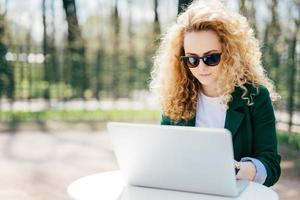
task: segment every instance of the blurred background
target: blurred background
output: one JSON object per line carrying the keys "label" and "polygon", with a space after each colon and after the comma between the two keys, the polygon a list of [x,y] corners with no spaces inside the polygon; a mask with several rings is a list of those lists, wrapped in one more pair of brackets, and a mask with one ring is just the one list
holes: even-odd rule
{"label": "blurred background", "polygon": [[[91,1],[77,0],[0,0],[0,189],[0,199],[67,199],[66,190],[68,184],[80,177],[99,172],[113,170],[118,168],[105,127],[107,121],[121,121],[159,124],[160,115],[159,105],[148,89],[154,54],[159,44],[159,38],[175,20],[182,7],[192,1],[172,0],[95,0]],[[246,16],[260,41],[263,54],[263,63],[269,76],[274,82],[278,91],[282,98],[274,104],[277,121],[279,148],[282,158],[282,175],[278,183],[272,187],[282,199],[300,199],[300,68],[299,64],[300,48],[300,0],[225,0],[224,2],[232,9]]]}

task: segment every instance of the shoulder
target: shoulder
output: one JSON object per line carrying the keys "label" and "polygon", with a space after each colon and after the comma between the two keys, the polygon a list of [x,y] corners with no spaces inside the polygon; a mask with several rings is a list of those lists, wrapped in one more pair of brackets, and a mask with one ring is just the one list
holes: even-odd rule
{"label": "shoulder", "polygon": [[245,92],[240,86],[239,90],[241,90],[240,93],[242,99],[249,100],[247,101],[251,104],[259,104],[259,102],[265,101],[267,100],[271,102],[270,94],[267,88],[263,85],[257,84],[259,85],[249,84],[245,84],[244,86],[247,90],[246,94]]}
{"label": "shoulder", "polygon": [[253,107],[258,107],[259,107],[259,105],[265,104],[267,101],[268,104],[272,104],[271,101],[270,94],[268,90],[265,86],[261,85],[247,84],[242,85],[244,86],[237,86],[235,87],[235,91],[231,94],[232,96],[232,101],[229,102],[229,108],[234,109],[238,107],[244,106],[249,107],[252,111]]}
{"label": "shoulder", "polygon": [[253,102],[261,101],[265,100],[270,99],[270,94],[268,90],[265,86],[261,85],[257,85],[247,84],[248,95],[252,98]]}
{"label": "shoulder", "polygon": [[255,113],[253,114],[263,115],[264,112],[268,113],[272,111],[273,113],[273,106],[272,101],[270,95],[270,93],[266,87],[262,85],[252,85],[248,84],[246,87],[248,91],[247,94],[248,102],[250,102],[250,106],[248,103],[249,109],[250,107],[250,112]]}

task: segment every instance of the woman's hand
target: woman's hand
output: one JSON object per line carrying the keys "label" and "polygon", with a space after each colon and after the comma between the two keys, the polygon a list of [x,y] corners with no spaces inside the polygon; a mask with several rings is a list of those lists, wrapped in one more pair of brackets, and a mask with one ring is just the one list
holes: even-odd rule
{"label": "woman's hand", "polygon": [[246,161],[244,162],[240,162],[240,169],[237,174],[236,177],[238,179],[247,179],[245,180],[253,181],[254,178],[256,174],[256,168],[254,164],[250,161]]}

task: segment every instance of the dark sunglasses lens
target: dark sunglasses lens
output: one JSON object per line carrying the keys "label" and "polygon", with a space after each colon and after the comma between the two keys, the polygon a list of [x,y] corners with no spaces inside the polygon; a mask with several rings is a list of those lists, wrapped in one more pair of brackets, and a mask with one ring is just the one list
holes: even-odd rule
{"label": "dark sunglasses lens", "polygon": [[192,68],[197,67],[198,66],[200,61],[199,58],[192,57],[188,57],[188,66]]}
{"label": "dark sunglasses lens", "polygon": [[210,66],[214,66],[219,64],[221,58],[221,54],[213,54],[209,55],[203,58],[203,62],[207,65]]}

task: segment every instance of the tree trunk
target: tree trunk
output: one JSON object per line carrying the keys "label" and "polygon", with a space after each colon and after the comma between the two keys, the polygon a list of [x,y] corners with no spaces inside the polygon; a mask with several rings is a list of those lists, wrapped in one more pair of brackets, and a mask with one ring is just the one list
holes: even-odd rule
{"label": "tree trunk", "polygon": [[48,105],[50,105],[49,101],[50,97],[50,77],[49,79],[50,71],[48,61],[48,43],[47,26],[46,8],[46,0],[43,0],[42,3],[42,13],[43,31],[43,46],[44,64],[44,79],[47,83],[47,88],[46,86],[43,96],[45,100],[46,98],[47,104]]}
{"label": "tree trunk", "polygon": [[[127,83],[129,87],[129,91],[131,91],[134,89],[136,82],[136,78],[138,75],[137,70],[137,60],[135,55],[136,53],[136,51],[134,43],[134,34],[132,28],[132,1],[130,0],[128,0],[129,21],[128,22],[128,45],[130,50],[128,53],[128,72]],[[155,17],[158,21],[158,14],[156,11],[155,15],[156,15]]]}
{"label": "tree trunk", "polygon": [[[288,109],[289,117],[288,130],[290,134],[292,132],[293,120],[294,109],[295,107],[294,103],[295,93],[296,89],[295,89],[297,70],[297,53],[296,46],[297,48],[298,37],[300,30],[300,21],[298,17],[296,17],[294,21],[295,23],[295,30],[290,40],[289,39],[288,58],[288,66],[290,70],[289,82],[289,86],[290,90],[288,100]],[[300,14],[300,3],[297,4],[298,11]]]}
{"label": "tree trunk", "polygon": [[292,131],[293,119],[294,101],[295,88],[296,66],[296,52],[297,36],[297,32],[296,30],[293,36],[289,42],[288,59],[288,68],[290,69],[289,78],[289,87],[288,106],[289,119],[288,126],[288,130],[290,134]]}
{"label": "tree trunk", "polygon": [[6,44],[4,40],[5,36],[6,26],[6,18],[5,14],[0,14],[0,75],[1,73],[0,80],[0,99],[4,96],[8,98],[9,99],[14,99],[15,85],[14,76],[14,72],[13,68],[10,64],[6,59],[7,49],[8,49]]}
{"label": "tree trunk", "polygon": [[84,98],[84,93],[88,86],[87,72],[85,64],[85,50],[84,43],[79,26],[77,17],[75,0],[63,0],[63,6],[65,11],[68,28],[68,48],[69,54],[71,61],[71,78],[70,83],[72,87],[75,91],[75,96]]}
{"label": "tree trunk", "polygon": [[113,42],[113,48],[114,50],[112,64],[113,62],[112,69],[112,87],[111,89],[114,101],[120,97],[120,85],[121,87],[120,80],[120,76],[122,73],[122,69],[120,65],[119,58],[120,54],[119,50],[120,30],[120,22],[118,10],[118,0],[115,0],[115,4],[114,5],[112,18],[113,26],[113,38],[112,36]]}
{"label": "tree trunk", "polygon": [[178,12],[177,13],[179,14],[183,11],[185,7],[192,3],[193,0],[178,0]]}
{"label": "tree trunk", "polygon": [[256,35],[257,35],[256,17],[256,15],[255,2],[251,0],[251,1],[244,0],[240,0],[240,3],[239,10],[242,15],[246,17],[250,25],[253,29]]}

